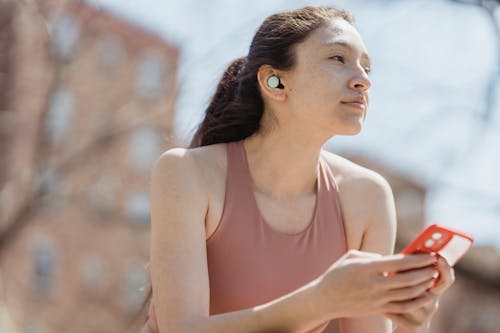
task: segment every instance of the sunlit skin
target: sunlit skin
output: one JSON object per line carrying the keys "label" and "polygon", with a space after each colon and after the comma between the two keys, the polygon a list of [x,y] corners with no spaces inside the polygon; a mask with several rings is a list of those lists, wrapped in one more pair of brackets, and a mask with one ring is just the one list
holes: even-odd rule
{"label": "sunlit skin", "polygon": [[[297,65],[290,73],[284,75],[284,80],[289,91],[286,112],[304,126],[311,125],[306,130],[324,138],[328,138],[334,135],[344,135],[357,134],[361,129],[369,98],[369,90],[371,83],[368,74],[370,70],[370,61],[364,43],[355,28],[344,20],[333,20],[322,28],[315,30],[306,41],[297,46]],[[359,99],[364,103],[359,106],[341,103]]]}
{"label": "sunlit skin", "polygon": [[[258,179],[257,188],[270,195],[278,198],[293,197],[314,191],[315,171],[318,155],[323,144],[334,135],[353,135],[360,132],[368,108],[370,81],[368,74],[370,67],[370,61],[364,44],[357,30],[344,20],[335,19],[316,30],[304,41],[296,46],[296,64],[292,70],[284,72],[275,70],[267,66],[262,66],[258,76],[265,106],[262,129],[273,125],[272,114],[278,119],[278,125],[273,127],[271,131],[262,131],[247,139],[245,143],[252,168],[256,173],[254,178]],[[269,75],[278,75],[285,89],[271,89],[266,84]],[[282,161],[297,157],[285,171],[282,167]],[[260,175],[259,163],[264,163],[266,167],[261,170],[269,175]],[[361,104],[355,102],[348,104],[355,100],[360,100]]]}
{"label": "sunlit skin", "polygon": [[[370,62],[364,43],[354,26],[341,19],[332,19],[314,31],[295,47],[296,62],[292,69],[285,71],[265,65],[258,70],[257,77],[264,104],[264,111],[260,130],[243,141],[258,208],[267,223],[284,233],[297,233],[306,228],[311,219],[314,208],[318,160],[321,152],[335,176],[349,251],[323,275],[316,286],[306,289],[307,293],[266,304],[250,310],[263,314],[260,318],[271,323],[297,304],[304,314],[303,299],[315,306],[312,316],[349,317],[344,322],[346,331],[388,333],[390,328],[389,318],[399,325],[397,333],[423,333],[437,307],[439,296],[453,284],[453,270],[441,259],[434,267],[421,256],[392,256],[396,234],[396,216],[392,192],[388,183],[378,174],[331,153],[321,150],[325,142],[335,135],[355,135],[361,131],[368,107],[371,83],[369,78]],[[200,320],[190,324],[199,328],[187,331],[219,332],[221,327],[248,328],[240,323],[244,320],[257,331],[253,317],[246,309],[220,319],[208,320],[209,294],[205,242],[216,230],[223,214],[227,168],[226,144],[221,143],[191,149],[175,148],[164,153],[155,166],[152,178],[152,227],[151,272],[155,296],[155,307],[161,315],[156,317],[151,311],[153,327],[158,319],[161,327],[181,327],[194,317]],[[267,80],[272,75],[278,76],[285,89],[268,87]],[[439,282],[431,292],[425,290],[436,271],[440,274]],[[389,264],[394,275],[384,277],[382,267]],[[283,328],[300,313],[291,311],[294,315],[281,323]],[[375,293],[378,297],[369,297],[360,289]],[[334,333],[334,328],[329,326],[324,333]],[[410,272],[400,272],[411,268],[420,268]],[[404,295],[395,299],[393,294]]]}
{"label": "sunlit skin", "polygon": [[[333,19],[315,31],[304,41],[296,46],[296,64],[290,71],[280,71],[264,65],[258,73],[260,87],[265,103],[264,115],[261,125],[263,129],[271,128],[270,131],[263,130],[246,139],[245,144],[255,189],[257,202],[261,202],[261,211],[268,207],[277,206],[288,207],[275,214],[269,213],[268,219],[291,224],[292,219],[284,213],[298,203],[306,202],[312,207],[315,179],[315,169],[321,147],[327,140],[336,135],[355,135],[361,131],[369,104],[369,98],[371,62],[365,46],[357,30],[349,23],[340,19]],[[453,271],[442,259],[438,267],[442,277],[439,287],[426,294],[428,301],[426,305],[415,311],[405,314],[385,315],[396,323],[411,326],[429,319],[437,309],[438,297],[454,282]],[[345,199],[344,215],[350,215],[349,210],[359,210],[359,198],[365,193],[356,193],[356,198],[348,198],[348,193],[341,194]],[[349,323],[354,327],[364,329],[378,327],[380,318],[374,317],[361,321]],[[267,80],[272,74],[279,77],[284,89],[269,88],[266,84]],[[385,249],[378,253],[386,251],[387,247],[377,245],[372,248],[367,247],[360,250],[378,252],[374,249]],[[348,241],[355,244],[360,244],[354,237],[348,235]],[[302,215],[299,219],[309,221],[308,217]],[[342,182],[343,170],[337,177]],[[368,210],[378,208],[365,205]],[[272,113],[279,124],[274,124]],[[287,161],[286,168],[283,168],[283,161]],[[359,226],[359,222],[347,222]],[[381,237],[375,243],[385,241]],[[421,328],[424,333],[427,328]]]}

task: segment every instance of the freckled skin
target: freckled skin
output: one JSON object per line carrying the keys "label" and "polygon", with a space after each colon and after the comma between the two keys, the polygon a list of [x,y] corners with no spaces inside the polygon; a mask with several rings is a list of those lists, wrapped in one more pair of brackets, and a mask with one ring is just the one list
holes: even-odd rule
{"label": "freckled skin", "polygon": [[[304,126],[311,126],[310,131],[325,131],[327,135],[352,135],[360,132],[366,111],[354,108],[339,102],[357,96],[364,96],[368,104],[369,98],[368,89],[372,86],[365,69],[369,66],[369,61],[366,55],[367,52],[361,37],[354,27],[345,21],[336,19],[329,22],[315,31],[303,42],[296,46],[297,62],[295,67],[290,71],[286,73],[284,78],[289,100],[288,111],[291,117],[297,117]],[[325,48],[324,43],[342,41],[351,45],[351,48],[333,46]],[[343,63],[337,58],[330,58],[335,55],[343,56]]]}

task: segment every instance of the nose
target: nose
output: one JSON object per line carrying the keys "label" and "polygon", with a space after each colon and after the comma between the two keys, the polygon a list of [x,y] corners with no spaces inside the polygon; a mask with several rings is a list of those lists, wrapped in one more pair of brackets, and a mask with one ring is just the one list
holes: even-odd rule
{"label": "nose", "polygon": [[349,83],[350,88],[354,90],[363,91],[364,91],[368,90],[371,86],[371,81],[368,76],[368,75],[365,70],[365,69],[360,66],[359,67],[359,68],[353,76]]}

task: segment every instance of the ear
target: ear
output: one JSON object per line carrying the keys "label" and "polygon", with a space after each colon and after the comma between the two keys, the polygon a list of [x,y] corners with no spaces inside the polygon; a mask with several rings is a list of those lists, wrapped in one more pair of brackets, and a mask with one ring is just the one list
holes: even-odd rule
{"label": "ear", "polygon": [[[284,80],[283,76],[281,72],[274,69],[268,65],[264,65],[259,68],[257,75],[257,79],[260,87],[261,93],[271,100],[282,102],[282,101],[286,100],[287,95],[286,92],[286,84]],[[269,78],[274,75],[279,78],[281,84],[285,88],[271,88],[267,82]]]}

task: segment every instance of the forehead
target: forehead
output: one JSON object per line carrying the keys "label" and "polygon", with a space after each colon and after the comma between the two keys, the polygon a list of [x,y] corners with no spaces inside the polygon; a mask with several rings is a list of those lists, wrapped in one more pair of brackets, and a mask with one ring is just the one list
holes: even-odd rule
{"label": "forehead", "polygon": [[343,19],[332,19],[325,23],[313,32],[301,43],[297,47],[298,53],[315,54],[331,47],[339,44],[350,47],[358,51],[359,53],[367,55],[366,48],[362,39],[355,27]]}

